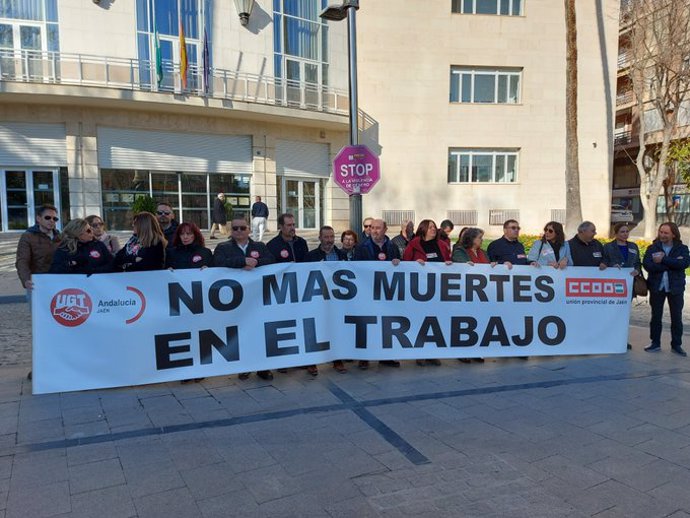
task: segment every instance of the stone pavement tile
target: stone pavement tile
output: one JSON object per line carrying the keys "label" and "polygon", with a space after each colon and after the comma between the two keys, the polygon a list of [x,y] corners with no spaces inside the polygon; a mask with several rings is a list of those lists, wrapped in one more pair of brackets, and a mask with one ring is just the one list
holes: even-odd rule
{"label": "stone pavement tile", "polygon": [[66,439],[72,439],[110,434],[111,430],[108,424],[105,420],[71,425],[64,425],[64,435]]}
{"label": "stone pavement tile", "polygon": [[63,422],[67,425],[74,425],[104,420],[105,418],[104,412],[99,403],[86,406],[82,406],[74,408],[63,409],[62,414]]}
{"label": "stone pavement tile", "polygon": [[683,510],[679,510],[669,515],[668,516],[667,514],[668,518],[686,518],[690,517],[690,512],[688,512]]}
{"label": "stone pavement tile", "polygon": [[117,409],[119,410],[106,411],[105,417],[111,430],[128,428],[129,430],[136,429],[145,428],[153,426],[149,417],[143,410],[139,409],[135,410],[131,409]]}
{"label": "stone pavement tile", "polygon": [[586,467],[576,465],[574,462],[559,455],[555,455],[534,463],[537,467],[548,472],[570,484],[573,488],[580,489],[585,489],[603,483],[611,477]]}
{"label": "stone pavement tile", "polygon": [[135,498],[139,498],[145,496],[170,490],[184,487],[185,484],[172,460],[163,461],[138,465],[132,465],[124,467],[124,474],[130,494]]}
{"label": "stone pavement tile", "polygon": [[215,450],[229,465],[234,473],[242,473],[242,472],[276,465],[278,462],[267,450],[252,439],[251,442],[244,442],[240,443],[234,442],[227,442],[214,444]]}
{"label": "stone pavement tile", "polygon": [[140,438],[116,441],[115,445],[122,465],[125,469],[131,466],[137,466],[171,460],[170,454],[166,446],[159,437],[144,437]]}
{"label": "stone pavement tile", "polygon": [[73,495],[84,492],[120,485],[125,483],[125,479],[119,459],[115,458],[77,465],[69,468],[69,477],[71,494]]}
{"label": "stone pavement tile", "polygon": [[134,499],[135,507],[139,518],[187,518],[200,516],[201,512],[188,489],[183,487]]}
{"label": "stone pavement tile", "polygon": [[15,457],[12,469],[11,486],[12,491],[31,488],[68,480],[69,475],[66,456],[62,455],[58,456],[34,456],[22,458]]}
{"label": "stone pavement tile", "polygon": [[80,392],[60,393],[60,407],[64,413],[66,410],[79,409],[77,408],[87,407],[100,406],[102,394],[100,391],[84,391]]}
{"label": "stone pavement tile", "polygon": [[357,433],[371,430],[368,424],[367,424],[358,417],[350,410],[339,410],[337,411],[314,415],[316,422],[322,422],[326,423],[335,430],[349,437],[350,436]]}
{"label": "stone pavement tile", "polygon": [[206,465],[192,469],[180,470],[180,474],[185,482],[187,487],[196,500],[208,499],[228,493],[235,492],[244,489],[241,476],[236,475],[228,464],[223,462]]}
{"label": "stone pavement tile", "polygon": [[191,423],[194,421],[192,417],[188,412],[181,410],[175,411],[163,410],[161,411],[152,411],[147,414],[154,427],[164,427]]}
{"label": "stone pavement tile", "polygon": [[368,427],[369,428],[356,432],[347,434],[348,439],[359,448],[370,455],[374,455],[391,451],[395,448],[390,443],[382,438],[381,435],[374,431]]}
{"label": "stone pavement tile", "polygon": [[642,493],[614,480],[609,480],[603,483],[579,492],[575,498],[569,498],[568,502],[580,510],[591,513],[592,515],[615,506],[627,511],[629,515],[644,516],[664,516],[678,509],[678,505],[655,497],[653,493]]}
{"label": "stone pavement tile", "polygon": [[194,397],[178,400],[182,407],[191,414],[202,412],[210,412],[216,410],[220,410],[221,406],[218,400],[217,400],[204,391],[203,395],[199,395],[198,397]]}
{"label": "stone pavement tile", "polygon": [[0,458],[0,480],[5,479],[10,477],[12,470],[13,460],[13,456],[4,456]]}
{"label": "stone pavement tile", "polygon": [[323,502],[312,495],[293,494],[280,498],[275,499],[262,503],[259,508],[259,516],[294,518],[302,518],[307,516],[311,518],[329,518],[329,514],[324,508],[325,505],[329,505],[329,502]]}
{"label": "stone pavement tile", "polygon": [[170,457],[179,469],[189,469],[210,464],[214,464],[223,460],[201,430],[194,430],[190,431],[182,432],[162,436],[162,441],[166,448]]}
{"label": "stone pavement tile", "polygon": [[627,415],[640,419],[657,426],[671,430],[675,430],[690,425],[690,416],[685,409],[687,401],[682,402],[684,403],[673,407],[671,413],[666,413],[658,412],[652,409],[645,409]]}
{"label": "stone pavement tile", "polygon": [[17,435],[17,444],[44,442],[48,441],[61,440],[65,438],[62,423],[62,417],[50,418],[52,419],[39,420],[28,422],[20,422],[18,426]]}
{"label": "stone pavement tile", "polygon": [[259,506],[249,492],[245,490],[240,490],[201,500],[197,500],[197,504],[204,518],[254,517],[260,516]]}
{"label": "stone pavement tile", "polygon": [[66,449],[67,455],[67,460],[68,466],[75,466],[81,464],[103,460],[115,458],[118,456],[114,443],[110,442],[101,443],[82,445]]}
{"label": "stone pavement tile", "polygon": [[327,503],[334,503],[358,497],[362,497],[362,493],[359,489],[358,485],[341,473],[337,464],[324,465],[318,470],[295,477],[302,488],[302,494],[307,495],[312,495],[322,502]]}
{"label": "stone pavement tile", "polygon": [[262,406],[255,400],[243,392],[233,391],[229,392],[215,393],[212,389],[210,392],[213,397],[219,401],[220,405],[224,408],[233,416],[250,414],[259,412],[263,412]]}
{"label": "stone pavement tile", "polygon": [[639,491],[646,492],[672,481],[677,480],[679,476],[684,475],[686,480],[690,479],[690,473],[687,469],[662,459],[657,459],[642,466],[633,466],[627,465],[618,458],[615,462],[607,462],[603,461],[589,465],[590,468]]}
{"label": "stone pavement tile", "polygon": [[[333,449],[324,453],[324,465],[331,463],[338,466],[338,471],[342,476],[350,478],[369,473],[381,472],[387,467],[381,459],[387,459],[387,456],[394,456],[399,459],[404,459],[404,467],[408,467],[411,463],[406,459],[396,450],[377,455],[370,455],[362,450],[357,448],[347,448],[345,449]],[[388,462],[393,465],[395,462],[389,459]]]}
{"label": "stone pavement tile", "polygon": [[263,503],[293,495],[299,493],[302,488],[295,478],[286,473],[282,466],[269,466],[271,467],[261,468],[255,470],[247,471],[242,474],[242,481],[249,491],[254,497],[257,503],[261,505]]}
{"label": "stone pavement tile", "polygon": [[42,484],[39,491],[35,487],[19,487],[10,491],[7,502],[6,515],[9,518],[39,518],[53,516],[71,511],[69,484],[65,479],[65,481]]}
{"label": "stone pavement tile", "polygon": [[359,497],[334,503],[328,503],[323,507],[330,517],[335,518],[349,518],[353,517],[362,518],[375,518],[381,516],[367,501],[362,499],[361,496]]}
{"label": "stone pavement tile", "polygon": [[412,480],[403,477],[399,478],[392,477],[390,472],[382,472],[363,475],[351,478],[351,481],[358,487],[360,492],[365,496],[369,497],[384,494],[392,493],[414,487]]}
{"label": "stone pavement tile", "polygon": [[690,446],[690,437],[669,431],[664,435],[658,436],[642,443],[636,445],[636,449],[640,450],[659,457],[674,461],[678,453]]}
{"label": "stone pavement tile", "polygon": [[613,439],[617,438],[621,431],[626,431],[642,425],[646,422],[640,419],[618,413],[612,413],[609,419],[587,426],[589,430],[600,435]]}
{"label": "stone pavement tile", "polygon": [[585,466],[597,461],[601,461],[608,458],[618,459],[622,458],[634,460],[639,466],[651,462],[657,458],[633,447],[622,444],[614,440],[602,438],[601,440],[581,448],[573,448],[560,452],[561,455],[578,463]]}
{"label": "stone pavement tile", "polygon": [[21,424],[37,421],[44,421],[50,419],[61,418],[60,395],[42,395],[40,396],[32,396],[31,399],[22,399],[19,412],[19,420]]}
{"label": "stone pavement tile", "polygon": [[129,518],[137,515],[132,498],[126,486],[120,485],[117,486],[81,493],[77,495],[73,495],[71,501],[73,517],[88,518],[100,517],[115,518]]}
{"label": "stone pavement tile", "polygon": [[176,412],[182,409],[182,405],[180,403],[172,394],[167,393],[165,394],[158,394],[154,395],[140,396],[140,402],[143,408],[148,412]]}

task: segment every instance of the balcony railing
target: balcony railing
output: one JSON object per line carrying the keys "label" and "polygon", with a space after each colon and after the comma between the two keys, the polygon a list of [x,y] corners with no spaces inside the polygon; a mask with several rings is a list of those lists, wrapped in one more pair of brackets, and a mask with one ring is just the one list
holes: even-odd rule
{"label": "balcony railing", "polygon": [[627,52],[623,52],[618,55],[618,70],[621,70],[627,68],[630,64],[631,55]]}
{"label": "balcony railing", "polygon": [[[155,62],[144,60],[116,58],[52,52],[0,50],[0,81],[102,87],[133,91],[158,92],[287,107],[306,110],[346,115],[349,110],[348,95],[346,91],[311,83],[287,80],[215,68],[209,71],[208,88],[204,86],[203,68],[190,63],[187,73],[187,85],[183,87],[179,65],[164,61],[162,81],[158,82]],[[376,122],[360,111],[360,129]]]}
{"label": "balcony railing", "polygon": [[618,130],[614,130],[614,146],[618,147],[619,146],[624,146],[631,143],[633,139],[631,130],[623,129],[625,130],[620,130],[616,129]]}
{"label": "balcony railing", "polygon": [[632,89],[620,92],[618,92],[616,98],[616,106],[618,107],[632,103],[634,98]]}

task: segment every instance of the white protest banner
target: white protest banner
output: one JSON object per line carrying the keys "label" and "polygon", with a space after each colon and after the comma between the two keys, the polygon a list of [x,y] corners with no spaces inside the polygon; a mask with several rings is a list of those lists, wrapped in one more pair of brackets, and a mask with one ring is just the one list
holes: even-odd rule
{"label": "white protest banner", "polygon": [[402,263],[398,266],[377,262],[322,262],[318,263],[270,265],[251,271],[220,268],[93,275],[36,275],[33,299],[33,393],[44,393],[125,386],[322,363],[339,359],[366,360],[557,355],[620,353],[626,352],[632,285],[631,270],[583,268],[555,269],[480,265]]}

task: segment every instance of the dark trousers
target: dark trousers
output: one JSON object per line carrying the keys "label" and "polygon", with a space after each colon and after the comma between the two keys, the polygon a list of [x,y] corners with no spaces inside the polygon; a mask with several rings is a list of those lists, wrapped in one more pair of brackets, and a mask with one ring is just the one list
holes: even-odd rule
{"label": "dark trousers", "polygon": [[683,326],[682,319],[682,312],[684,304],[684,293],[674,294],[666,292],[658,292],[650,290],[649,295],[649,299],[651,308],[650,337],[652,344],[660,345],[661,334],[662,330],[662,320],[664,301],[668,300],[671,322],[671,333],[672,337],[671,344],[672,347],[680,347],[682,343]]}

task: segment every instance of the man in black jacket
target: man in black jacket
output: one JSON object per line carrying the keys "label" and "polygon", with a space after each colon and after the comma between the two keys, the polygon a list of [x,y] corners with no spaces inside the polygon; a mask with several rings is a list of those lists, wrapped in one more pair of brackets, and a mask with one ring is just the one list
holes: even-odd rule
{"label": "man in black jacket", "polygon": [[[227,241],[218,245],[214,251],[214,267],[240,268],[246,270],[274,263],[274,258],[264,243],[252,241],[249,237],[249,225],[243,218],[233,218],[231,222],[231,238]],[[265,380],[273,380],[273,373],[269,370],[256,371],[258,376]],[[240,373],[239,378],[244,381],[249,377],[249,373]]]}
{"label": "man in black jacket", "polygon": [[280,215],[278,219],[278,224],[279,234],[267,243],[268,248],[275,259],[276,263],[291,262],[305,262],[308,251],[308,246],[306,241],[302,237],[296,236],[295,221],[293,214],[286,213]]}
{"label": "man in black jacket", "polygon": [[174,211],[171,205],[166,201],[160,201],[157,206],[156,213],[157,219],[167,241],[167,248],[172,248],[174,236],[178,227],[178,223],[175,219]]}
{"label": "man in black jacket", "polygon": [[584,221],[578,227],[577,233],[569,242],[570,250],[574,266],[598,267],[605,270],[606,266],[603,257],[603,245],[598,241],[594,239],[596,232],[596,227],[591,221]]}
{"label": "man in black jacket", "polygon": [[528,265],[527,256],[523,244],[519,242],[520,227],[518,221],[514,219],[509,219],[504,222],[503,227],[503,237],[493,241],[488,246],[487,251],[490,261],[505,265],[508,269],[512,269],[513,265]]}
{"label": "man in black jacket", "polygon": [[252,226],[252,236],[255,241],[262,241],[266,227],[267,219],[269,216],[269,210],[267,205],[262,200],[261,196],[255,196],[255,203],[251,206]]}
{"label": "man in black jacket", "polygon": [[[321,226],[319,233],[319,239],[320,245],[315,249],[310,251],[307,255],[306,262],[335,261],[343,261],[347,260],[346,254],[335,246],[335,236],[334,229],[330,226]],[[339,373],[347,373],[343,360],[335,360],[332,367]]]}
{"label": "man in black jacket", "polygon": [[[401,263],[400,262],[401,255],[397,246],[386,236],[387,226],[384,220],[380,219],[372,219],[370,227],[370,237],[355,249],[355,260],[362,261],[390,261],[394,267]],[[387,360],[378,362],[383,365],[394,367],[400,367],[400,362],[395,360]],[[359,369],[366,370],[369,366],[369,361],[365,360],[359,361]]]}
{"label": "man in black jacket", "polygon": [[[294,214],[285,213],[278,216],[278,224],[279,234],[267,243],[268,248],[277,263],[292,262],[307,262],[308,246],[306,240],[296,235],[295,222]],[[310,365],[306,367],[310,375],[314,376],[318,376],[318,369],[316,365]],[[287,369],[279,369],[279,372],[287,372]]]}

